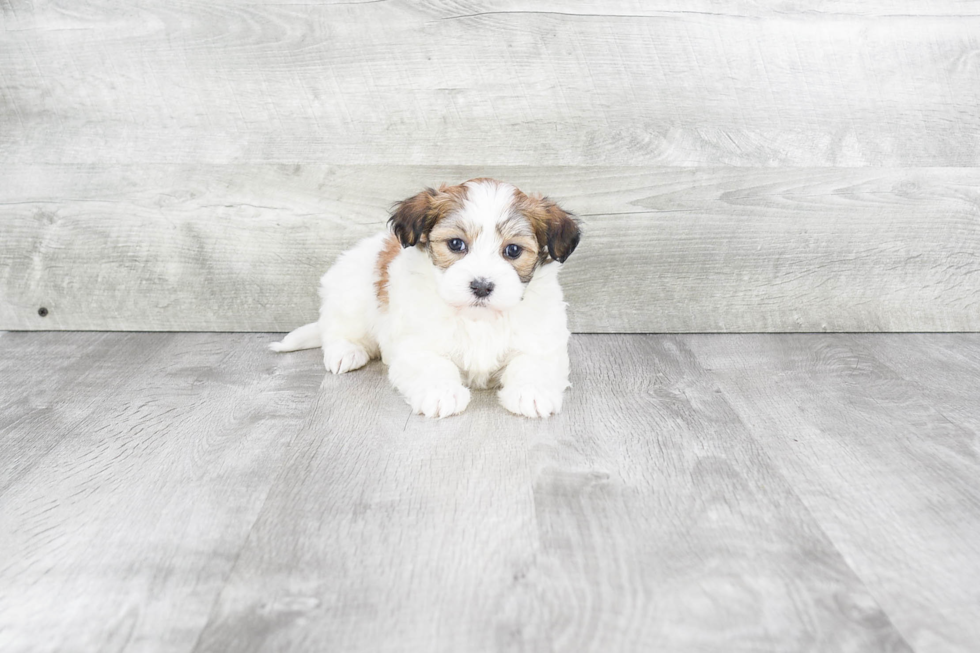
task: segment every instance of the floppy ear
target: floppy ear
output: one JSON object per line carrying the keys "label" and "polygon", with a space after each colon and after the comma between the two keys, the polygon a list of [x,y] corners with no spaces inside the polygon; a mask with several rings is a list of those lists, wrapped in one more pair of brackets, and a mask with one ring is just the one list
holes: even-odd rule
{"label": "floppy ear", "polygon": [[438,192],[431,188],[426,188],[425,190],[412,197],[397,203],[394,208],[388,222],[392,231],[398,238],[403,248],[414,246],[424,241],[424,238],[432,228],[438,218],[434,203]]}
{"label": "floppy ear", "polygon": [[578,245],[580,238],[580,229],[577,222],[572,214],[566,211],[547,198],[539,197],[528,197],[525,202],[527,214],[533,226],[539,244],[541,256],[546,252],[553,259],[562,263],[571,255]]}
{"label": "floppy ear", "polygon": [[578,245],[580,238],[580,229],[577,222],[572,215],[553,204],[555,216],[548,220],[547,237],[547,249],[552,258],[562,263],[571,255]]}

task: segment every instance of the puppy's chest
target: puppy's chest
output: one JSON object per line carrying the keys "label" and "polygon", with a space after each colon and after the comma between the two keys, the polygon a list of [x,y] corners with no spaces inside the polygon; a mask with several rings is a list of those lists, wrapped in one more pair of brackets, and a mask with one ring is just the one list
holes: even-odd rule
{"label": "puppy's chest", "polygon": [[458,324],[453,337],[453,359],[463,374],[467,384],[472,387],[483,388],[494,384],[496,374],[508,362],[513,349],[513,333],[508,322],[503,320],[492,322],[461,320]]}

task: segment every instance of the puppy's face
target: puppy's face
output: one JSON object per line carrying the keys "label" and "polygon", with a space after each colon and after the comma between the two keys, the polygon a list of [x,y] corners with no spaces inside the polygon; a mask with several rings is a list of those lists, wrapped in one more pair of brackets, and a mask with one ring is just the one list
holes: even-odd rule
{"label": "puppy's face", "polygon": [[456,186],[443,186],[438,190],[428,189],[398,204],[388,223],[404,247],[416,246],[424,249],[432,262],[440,295],[449,304],[457,308],[487,309],[499,312],[505,311],[521,301],[526,287],[539,267],[553,261],[564,262],[577,246],[580,235],[578,226],[569,214],[545,198],[526,195],[509,184],[487,179],[475,179]]}

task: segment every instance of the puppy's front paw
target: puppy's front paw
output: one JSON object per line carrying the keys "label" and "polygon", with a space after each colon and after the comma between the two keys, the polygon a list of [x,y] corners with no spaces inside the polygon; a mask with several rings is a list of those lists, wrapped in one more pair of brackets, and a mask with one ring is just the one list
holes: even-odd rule
{"label": "puppy's front paw", "polygon": [[546,417],[559,413],[562,406],[563,392],[551,390],[537,386],[529,385],[503,387],[498,394],[501,405],[509,411],[515,414],[533,418]]}
{"label": "puppy's front paw", "polygon": [[471,395],[469,390],[460,384],[456,386],[444,386],[428,388],[417,391],[408,398],[408,402],[415,413],[430,417],[445,417],[462,412],[468,405]]}
{"label": "puppy's front paw", "polygon": [[370,357],[366,350],[361,346],[348,341],[337,341],[323,344],[323,354],[324,364],[327,370],[334,374],[341,374],[361,368],[369,361]]}

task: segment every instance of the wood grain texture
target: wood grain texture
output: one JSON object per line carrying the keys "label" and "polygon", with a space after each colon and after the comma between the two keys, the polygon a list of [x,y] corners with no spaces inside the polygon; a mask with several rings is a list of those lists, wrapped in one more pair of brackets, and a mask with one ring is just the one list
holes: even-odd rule
{"label": "wood grain texture", "polygon": [[699,363],[710,370],[725,397],[760,443],[914,650],[921,652],[975,651],[980,635],[976,614],[980,613],[980,444],[976,428],[980,399],[976,382],[980,369],[980,339],[975,335],[809,336],[684,336],[681,341],[696,352]]}
{"label": "wood grain texture", "polygon": [[458,0],[329,2],[154,0],[125,7],[100,0],[5,0],[0,12],[0,328],[285,331],[316,316],[316,280],[339,251],[383,224],[385,208],[423,185],[490,173],[559,196],[585,218],[586,239],[565,273],[573,330],[583,332],[827,331],[959,331],[980,329],[980,183],[980,12],[974,2],[791,0],[777,3],[662,0],[651,1]]}
{"label": "wood grain texture", "polygon": [[489,174],[550,195],[581,217],[585,236],[562,273],[574,332],[867,331],[980,331],[980,173],[975,169],[791,169],[595,167],[459,167],[196,164],[129,167],[34,165],[8,171],[0,196],[0,329],[288,330],[317,317],[317,280],[339,253],[359,239],[383,228],[390,205],[428,185]]}
{"label": "wood grain texture", "polygon": [[51,372],[57,387],[44,372],[14,373],[27,390],[28,410],[15,404],[13,420],[4,413],[0,457],[5,463],[35,442],[47,449],[47,454],[11,478],[0,502],[0,651],[190,651],[255,517],[322,375],[310,359],[257,355],[268,336],[215,334],[5,334],[0,341],[0,361],[27,353],[37,363],[58,352],[73,362]]}
{"label": "wood grain texture", "polygon": [[69,162],[128,165],[135,162],[317,162],[351,164],[862,166],[979,166],[980,158],[980,13],[973,2],[822,2],[798,0],[773,4],[750,2],[595,0],[570,4],[556,0],[339,2],[335,3],[152,1],[125,7],[99,0],[8,0],[1,4],[4,36],[0,50],[0,162],[4,165]]}
{"label": "wood grain texture", "polygon": [[141,358],[150,363],[164,346],[167,338],[120,338],[101,333],[81,334],[49,334],[34,336],[6,333],[0,347],[3,353],[0,357],[0,440],[3,444],[0,459],[0,495],[34,467],[65,438],[84,425],[86,420],[100,408],[106,397],[133,382],[139,371],[132,361]]}
{"label": "wood grain texture", "polygon": [[980,392],[980,385],[972,381],[980,369],[980,339],[974,334],[902,334],[894,340],[861,337],[851,339],[853,345],[894,371],[916,388],[923,401],[942,417],[974,434],[972,442],[965,451],[973,450],[980,451]]}
{"label": "wood grain texture", "polygon": [[410,416],[410,409],[389,385],[378,362],[355,374],[326,378],[307,424],[239,558],[234,572],[213,611],[196,651],[323,650],[469,650],[481,640],[491,647],[498,635],[492,618],[506,592],[534,562],[536,532],[523,421],[509,417],[483,392],[457,420],[429,421]]}
{"label": "wood grain texture", "polygon": [[398,651],[663,651],[910,650],[723,399],[701,380],[692,356],[657,338],[580,336],[573,339],[574,385],[562,415],[547,421],[529,421],[506,414],[488,393],[478,393],[464,415],[437,422],[413,417],[383,377],[378,363],[346,377],[327,377],[289,463],[284,466],[195,651],[287,651],[298,650]]}
{"label": "wood grain texture", "polygon": [[261,347],[268,335],[204,334],[0,333],[0,459],[6,484],[0,496],[0,649],[6,651],[503,651],[973,651],[978,637],[974,616],[980,605],[980,451],[976,432],[980,339],[976,334],[733,336],[573,336],[573,383],[563,416],[542,422],[513,418],[481,391],[462,417],[430,422],[411,416],[376,363],[353,375],[323,379],[317,351],[275,356]]}

